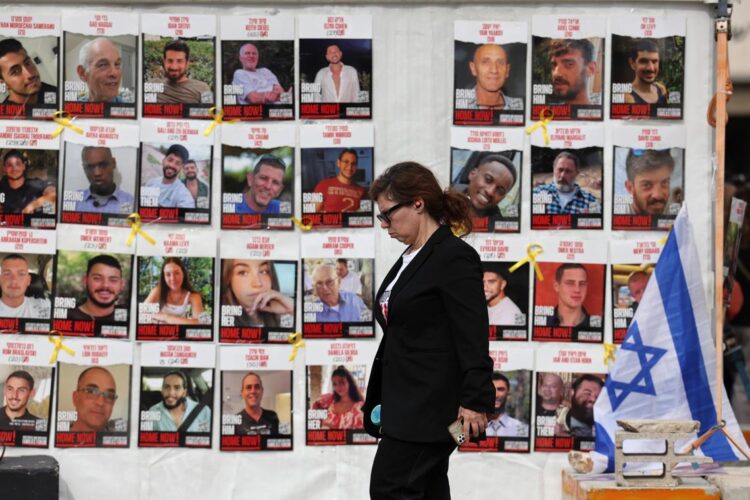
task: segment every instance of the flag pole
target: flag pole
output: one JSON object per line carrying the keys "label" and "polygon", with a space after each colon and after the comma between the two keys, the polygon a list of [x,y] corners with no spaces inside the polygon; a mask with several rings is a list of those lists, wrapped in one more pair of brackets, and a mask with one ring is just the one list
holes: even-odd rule
{"label": "flag pole", "polygon": [[730,27],[730,15],[727,4],[727,0],[719,0],[715,22],[716,54],[716,76],[715,112],[714,117],[715,123],[715,152],[716,162],[715,181],[716,197],[714,207],[714,320],[716,347],[716,381],[717,385],[716,400],[717,424],[721,424],[723,413],[723,334],[724,320],[723,279],[724,211],[725,141],[727,116],[726,105],[728,95],[725,91],[729,79],[728,70],[728,42]]}

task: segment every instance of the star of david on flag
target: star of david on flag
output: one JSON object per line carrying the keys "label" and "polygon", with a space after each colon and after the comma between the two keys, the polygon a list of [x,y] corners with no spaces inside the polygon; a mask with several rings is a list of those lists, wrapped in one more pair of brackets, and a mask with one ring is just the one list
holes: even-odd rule
{"label": "star of david on flag", "polygon": [[[614,471],[614,437],[618,419],[659,419],[696,420],[700,422],[699,436],[717,424],[716,399],[716,356],[711,330],[711,318],[705,305],[701,268],[685,206],[679,213],[624,340],[617,352],[605,385],[594,407],[596,446],[592,454],[596,472]],[[716,461],[731,461],[743,459],[742,455],[721,432],[715,432],[696,453],[712,457]],[[746,444],[725,393],[722,411],[727,431],[747,450]]]}

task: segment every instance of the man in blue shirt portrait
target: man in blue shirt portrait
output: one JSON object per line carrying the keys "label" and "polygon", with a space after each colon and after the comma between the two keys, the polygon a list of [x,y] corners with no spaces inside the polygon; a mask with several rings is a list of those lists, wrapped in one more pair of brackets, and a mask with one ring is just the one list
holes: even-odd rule
{"label": "man in blue shirt portrait", "polygon": [[367,320],[368,312],[367,306],[359,296],[353,293],[340,290],[340,279],[334,266],[330,264],[321,264],[312,271],[312,282],[313,292],[316,298],[314,302],[316,314],[316,322],[357,322]]}
{"label": "man in blue shirt portrait", "polygon": [[247,173],[247,187],[244,191],[242,201],[235,204],[235,214],[256,214],[260,213],[275,214],[280,214],[280,202],[277,198],[284,189],[283,179],[286,170],[286,166],[283,160],[273,155],[263,155],[257,162],[252,171]]}
{"label": "man in blue shirt portrait", "polygon": [[134,196],[120,189],[115,182],[116,161],[110,148],[106,147],[85,146],[82,150],[81,157],[83,170],[89,182],[89,188],[77,191],[82,194],[82,198],[76,201],[75,212],[92,212],[116,214],[131,214],[134,210]]}

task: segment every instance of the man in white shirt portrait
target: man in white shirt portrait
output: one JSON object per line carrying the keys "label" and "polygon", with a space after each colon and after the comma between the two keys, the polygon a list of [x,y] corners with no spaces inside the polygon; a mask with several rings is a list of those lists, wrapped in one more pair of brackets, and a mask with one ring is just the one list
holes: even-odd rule
{"label": "man in white shirt portrait", "polygon": [[484,267],[483,279],[485,298],[487,302],[489,321],[489,325],[514,325],[523,324],[523,314],[518,306],[506,295],[505,291],[508,283],[499,266],[489,264],[485,264]]}
{"label": "man in white shirt portrait", "polygon": [[26,293],[31,283],[31,276],[26,258],[19,254],[10,254],[5,256],[0,264],[0,317],[7,318],[25,318],[48,319],[50,315],[50,299],[42,298],[27,297]]}
{"label": "man in white shirt portrait", "polygon": [[233,75],[232,85],[243,86],[242,94],[238,99],[239,104],[248,104],[279,103],[281,95],[284,91],[274,73],[265,67],[258,67],[260,60],[259,50],[254,43],[244,43],[239,50],[239,58],[242,68],[235,71]]}
{"label": "man in white shirt portrait", "polygon": [[337,44],[332,44],[327,47],[325,56],[329,65],[319,70],[315,76],[314,84],[319,85],[320,91],[320,97],[319,101],[325,103],[351,103],[358,102],[359,92],[360,92],[359,77],[357,71],[354,67],[346,65],[342,62],[343,53]]}
{"label": "man in white shirt portrait", "polygon": [[506,376],[496,370],[492,375],[492,381],[496,391],[495,402],[495,407],[493,413],[488,416],[488,424],[486,428],[486,434],[489,438],[491,436],[504,437],[529,437],[529,426],[521,421],[509,416],[506,411],[506,406],[509,398],[510,384],[509,380]]}

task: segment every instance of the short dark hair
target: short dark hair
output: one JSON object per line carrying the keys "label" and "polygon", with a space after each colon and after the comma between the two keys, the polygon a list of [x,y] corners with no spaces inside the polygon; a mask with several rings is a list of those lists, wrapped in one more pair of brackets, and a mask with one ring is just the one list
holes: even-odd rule
{"label": "short dark hair", "polygon": [[16,149],[11,149],[4,154],[3,159],[3,165],[11,158],[15,157],[22,161],[24,165],[28,166],[28,158],[20,151]]}
{"label": "short dark hair", "polygon": [[562,151],[555,157],[552,163],[553,171],[557,162],[562,159],[569,159],[575,163],[576,171],[580,171],[580,160],[578,156],[573,153],[569,151]]}
{"label": "short dark hair", "polygon": [[184,165],[191,164],[195,164],[197,167],[197,163],[196,160],[192,159],[193,158],[188,158],[185,162],[184,160]]}
{"label": "short dark hair", "polygon": [[498,371],[494,371],[491,376],[492,381],[496,381],[499,380],[503,381],[506,385],[506,387],[510,388],[510,382],[508,378],[505,375]]}
{"label": "short dark hair", "polygon": [[493,153],[485,156],[480,159],[477,164],[475,168],[490,162],[498,162],[508,169],[511,174],[513,180],[511,186],[515,185],[517,178],[517,173],[516,168],[512,161],[505,156],[500,154]]}
{"label": "short dark hair", "polygon": [[573,392],[576,392],[580,385],[585,381],[596,383],[600,388],[603,387],[604,383],[602,379],[592,374],[582,374],[573,382],[572,387]]}
{"label": "short dark hair", "polygon": [[[7,53],[18,53],[25,49],[21,43],[17,40],[13,38],[8,38],[0,41],[0,58],[4,57]],[[2,77],[1,70],[0,72],[0,77]]]}
{"label": "short dark hair", "polygon": [[563,275],[566,270],[577,269],[581,269],[588,274],[588,272],[585,266],[579,263],[564,263],[559,266],[555,272],[555,281],[560,283]]}
{"label": "short dark hair", "polygon": [[185,53],[186,57],[186,61],[190,59],[190,49],[187,43],[180,39],[173,39],[164,46],[163,53],[163,57],[166,57],[166,51],[176,51]]}
{"label": "short dark hair", "polygon": [[27,259],[22,255],[17,253],[12,253],[7,255],[2,259],[2,263],[4,263],[8,260],[23,260],[23,261],[28,263]]}
{"label": "short dark hair", "polygon": [[29,385],[30,389],[33,390],[35,383],[33,378],[30,373],[24,370],[17,370],[9,374],[5,381],[6,383],[12,378],[19,378],[26,381]]}
{"label": "short dark hair", "polygon": [[500,263],[496,262],[482,262],[482,269],[483,273],[487,272],[495,274],[505,281],[508,281],[508,277],[505,271]]}
{"label": "short dark hair", "polygon": [[344,258],[337,258],[336,261],[337,263],[341,263],[347,265],[348,265],[348,259]]}
{"label": "short dark hair", "polygon": [[339,160],[341,160],[344,154],[348,153],[354,155],[357,160],[358,160],[358,156],[357,152],[353,149],[349,148],[344,148],[340,153],[338,157]]}
{"label": "short dark hair", "polygon": [[172,144],[168,149],[165,155],[165,157],[172,154],[177,156],[181,158],[183,165],[189,158],[189,153],[187,149],[183,146],[179,144]]}
{"label": "short dark hair", "polygon": [[631,149],[628,153],[625,164],[627,179],[632,182],[638,174],[654,171],[667,166],[670,170],[674,170],[674,159],[671,155],[669,150],[637,149]]}
{"label": "short dark hair", "polygon": [[183,383],[183,385],[187,390],[188,386],[188,379],[187,375],[183,372],[179,370],[174,370],[167,372],[163,377],[163,382],[167,377],[172,376],[176,376],[180,377]]}
{"label": "short dark hair", "polygon": [[654,39],[646,38],[641,38],[633,42],[629,54],[629,58],[635,60],[638,56],[638,52],[655,52],[659,53],[659,47]]}
{"label": "short dark hair", "polygon": [[557,57],[568,53],[574,50],[580,51],[583,59],[586,64],[593,62],[594,58],[594,48],[592,43],[588,39],[582,38],[584,39],[555,39],[550,42],[548,54],[550,58]]}
{"label": "short dark hair", "polygon": [[122,268],[120,262],[114,257],[110,255],[106,254],[101,254],[94,257],[88,261],[87,265],[87,269],[86,273],[88,274],[95,265],[101,264],[118,269],[122,274]]}
{"label": "short dark hair", "polygon": [[282,170],[282,172],[286,172],[286,165],[284,161],[280,158],[274,155],[266,154],[268,155],[262,155],[255,165],[253,169],[253,174],[257,174],[262,166],[265,165]]}

